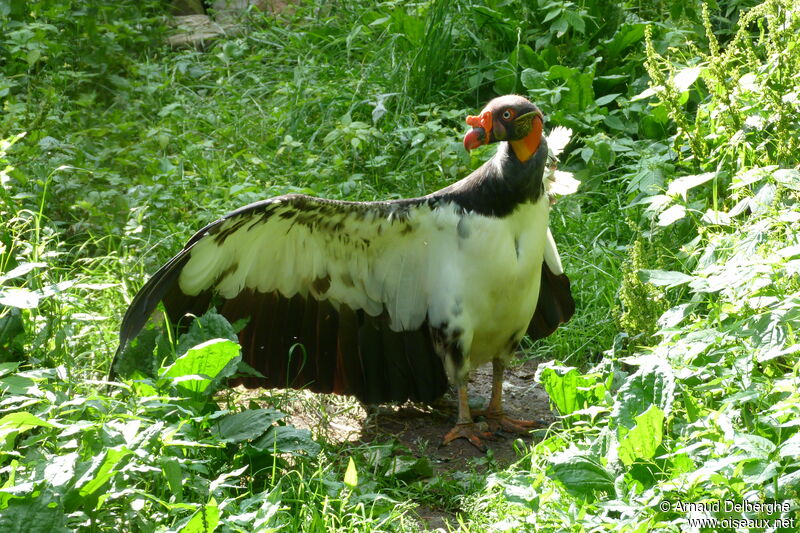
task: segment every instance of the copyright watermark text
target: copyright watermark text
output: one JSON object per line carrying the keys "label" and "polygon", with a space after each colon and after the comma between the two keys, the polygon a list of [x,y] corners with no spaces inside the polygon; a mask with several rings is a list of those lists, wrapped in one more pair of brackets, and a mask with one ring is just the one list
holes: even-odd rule
{"label": "copyright watermark text", "polygon": [[675,512],[689,515],[687,519],[690,527],[735,528],[788,528],[795,531],[797,524],[797,518],[751,518],[743,516],[716,517],[710,515],[718,513],[740,513],[770,515],[789,512],[791,508],[789,501],[780,501],[762,502],[746,500],[741,501],[726,499],[720,500],[710,500],[699,502],[686,502],[679,500],[662,500],[657,507],[663,512]]}

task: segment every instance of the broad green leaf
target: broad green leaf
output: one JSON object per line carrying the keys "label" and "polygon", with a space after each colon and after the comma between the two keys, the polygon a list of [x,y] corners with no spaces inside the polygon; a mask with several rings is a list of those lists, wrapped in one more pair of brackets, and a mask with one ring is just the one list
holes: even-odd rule
{"label": "broad green leaf", "polygon": [[550,29],[555,32],[557,37],[561,37],[567,32],[569,28],[569,24],[567,18],[563,16],[561,16],[551,24]]}
{"label": "broad green leaf", "polygon": [[179,531],[179,533],[211,533],[216,530],[219,524],[220,515],[220,511],[216,500],[212,497],[208,504],[202,506],[195,512],[187,523]]}
{"label": "broad green leaf", "polygon": [[176,383],[179,390],[191,397],[198,399],[206,392],[213,379],[217,377],[224,369],[233,363],[237,363],[241,358],[239,345],[229,339],[215,339],[203,343],[191,349],[172,364],[166,368],[162,368],[161,377],[170,378]]}
{"label": "broad green leaf", "polygon": [[562,13],[563,9],[560,5],[552,9],[549,10],[542,20],[542,23],[546,23],[558,17]]}
{"label": "broad green leaf", "polygon": [[565,367],[550,363],[539,365],[534,379],[543,385],[553,403],[561,415],[566,415],[589,406],[599,404],[605,396],[606,388],[601,376],[593,374],[587,375],[582,375],[574,367]]}
{"label": "broad green leaf", "polygon": [[668,328],[674,328],[684,320],[689,314],[693,312],[697,305],[692,303],[683,303],[685,304],[680,304],[668,310],[661,315],[657,322],[659,327],[667,329]]}
{"label": "broad green leaf", "polygon": [[628,131],[630,124],[624,121],[620,118],[619,114],[615,112],[615,113],[603,117],[603,121],[606,125],[615,130],[620,131]]}
{"label": "broad green leaf", "polygon": [[775,479],[780,471],[778,469],[779,463],[766,460],[747,461],[742,467],[742,479],[750,486],[758,486],[763,485]]}
{"label": "broad green leaf", "polygon": [[773,178],[784,187],[796,191],[800,191],[800,172],[796,169],[778,169],[773,174]]}
{"label": "broad green leaf", "polygon": [[520,44],[519,47],[512,52],[513,58],[517,61],[511,61],[514,62],[523,68],[528,68],[535,67],[538,62],[538,56],[531,46],[524,44]]}
{"label": "broad green leaf", "polygon": [[597,98],[595,102],[596,105],[600,107],[604,106],[612,102],[622,94],[620,93],[614,93],[610,94]]}
{"label": "broad green leaf", "polygon": [[10,500],[7,507],[0,512],[0,531],[4,532],[25,533],[64,533],[70,531],[66,526],[66,517],[63,507],[59,498],[47,492],[36,497]]}
{"label": "broad green leaf", "polygon": [[752,341],[755,348],[756,359],[761,362],[765,362],[784,355],[783,348],[786,342],[787,335],[780,317],[773,314],[763,316],[758,320],[754,321],[752,325]]}
{"label": "broad green leaf", "polygon": [[685,217],[686,213],[684,206],[677,204],[671,206],[660,214],[657,221],[658,225],[663,227],[668,226]]}
{"label": "broad green leaf", "polygon": [[614,488],[614,476],[602,466],[597,458],[576,450],[570,450],[553,456],[550,460],[550,465],[547,472],[548,476],[561,482],[566,488],[572,492],[584,495],[588,495],[598,490],[612,493]]}
{"label": "broad green leaf", "polygon": [[594,73],[592,69],[579,69],[568,67],[561,65],[553,65],[549,70],[548,76],[550,80],[563,80],[570,90],[563,95],[561,106],[565,106],[567,111],[579,112],[583,113],[588,108],[593,105],[595,100],[593,86]]}
{"label": "broad green leaf", "polygon": [[[36,486],[33,482],[27,482],[18,484],[14,484],[10,480],[5,483],[0,491],[0,496],[4,496],[3,502],[7,501],[6,495],[18,498],[23,498],[35,492]],[[19,468],[18,461],[15,468]]]}
{"label": "broad green leaf", "polygon": [[731,216],[727,213],[723,211],[719,211],[708,208],[701,219],[704,224],[711,225],[721,225],[726,226],[731,224]]}
{"label": "broad green leaf", "polygon": [[663,437],[664,412],[655,405],[651,405],[644,413],[635,417],[635,426],[629,431],[623,433],[619,440],[618,455],[623,464],[630,465],[638,459],[649,461],[653,458],[657,449],[661,444]]}
{"label": "broad green leaf", "polygon": [[150,327],[142,331],[128,344],[123,352],[117,354],[112,363],[114,372],[120,376],[131,379],[140,379],[144,377],[155,378],[164,359],[172,353],[172,347],[168,337],[156,328]]}
{"label": "broad green leaf", "polygon": [[6,430],[10,429],[24,431],[33,427],[57,427],[52,423],[47,421],[27,412],[22,411],[6,415],[0,419],[0,430]]}
{"label": "broad green leaf", "polygon": [[94,460],[92,465],[88,471],[76,482],[75,487],[79,492],[80,496],[87,499],[96,499],[98,494],[105,485],[117,472],[115,468],[121,461],[129,456],[132,452],[126,448],[122,447],[108,448],[104,453]]}
{"label": "broad green leaf", "polygon": [[649,87],[631,98],[631,102],[633,102],[644,99],[653,96],[658,93],[664,90],[663,86],[660,85],[658,86]]}
{"label": "broad green leaf", "polygon": [[662,153],[657,153],[653,152],[639,158],[633,170],[624,176],[628,183],[626,189],[628,193],[640,192],[650,195],[655,195],[662,191],[665,177],[671,174],[674,169],[667,156]]}
{"label": "broad green leaf", "polygon": [[694,277],[680,272],[674,271],[650,270],[643,269],[638,271],[638,277],[642,282],[651,284],[657,286],[675,287],[692,281]]}
{"label": "broad green leaf", "polygon": [[364,458],[369,466],[376,468],[384,464],[392,454],[395,448],[394,444],[390,443],[385,444],[373,444],[365,451]]}
{"label": "broad green leaf", "polygon": [[776,483],[771,483],[766,485],[764,490],[767,497],[776,499],[777,500],[787,500],[790,498],[796,498],[797,492],[800,488],[800,470],[796,470],[791,473],[785,474],[779,477]]}
{"label": "broad green leaf", "polygon": [[532,68],[527,68],[522,71],[520,79],[524,87],[528,89],[539,89],[547,86],[547,78],[545,74]]}
{"label": "broad green leaf", "polygon": [[747,186],[762,180],[772,174],[770,173],[778,167],[776,166],[770,166],[768,167],[756,167],[745,171],[735,176],[734,177],[729,188],[733,190]]}
{"label": "broad green leaf", "polygon": [[19,287],[0,288],[0,305],[4,305],[24,309],[32,309],[37,308],[42,295],[37,291],[33,291]]}
{"label": "broad green leaf", "polygon": [[311,438],[311,431],[304,429],[298,429],[292,426],[272,426],[267,433],[251,444],[256,450],[268,452],[297,454],[301,452],[315,457],[320,451],[322,447]]}
{"label": "broad green leaf", "polygon": [[401,456],[397,456],[390,459],[390,465],[385,475],[390,476],[403,481],[409,482],[417,479],[426,478],[433,475],[433,469],[427,457]]}
{"label": "broad green leaf", "polygon": [[569,10],[565,10],[563,13],[564,18],[566,19],[570,26],[574,29],[579,33],[583,34],[585,31],[585,23],[583,19],[579,14],[574,11]]}
{"label": "broad green leaf", "polygon": [[708,172],[706,173],[679,177],[673,180],[669,183],[666,194],[670,196],[680,196],[686,199],[688,190],[710,181],[716,176],[716,172]]}
{"label": "broad green leaf", "polygon": [[16,278],[23,276],[31,271],[36,268],[46,267],[48,265],[46,263],[38,262],[32,262],[30,263],[23,263],[14,268],[8,272],[4,274],[0,274],[0,284],[4,283],[8,280]]}
{"label": "broad green leaf", "polygon": [[780,445],[779,452],[780,457],[791,457],[800,458],[800,433],[795,433],[794,435]]}
{"label": "broad green leaf", "polygon": [[643,365],[632,375],[627,379],[617,394],[611,416],[616,425],[631,429],[636,425],[636,418],[649,410],[651,406],[656,405],[666,417],[670,413],[675,391],[675,379],[671,367],[665,362],[653,362]]}
{"label": "broad green leaf", "polygon": [[75,285],[75,280],[67,280],[55,284],[51,284],[43,287],[38,291],[41,298],[46,298],[65,291]]}
{"label": "broad green leaf", "polygon": [[281,503],[282,489],[281,485],[276,485],[266,497],[262,497],[258,499],[260,505],[256,513],[256,517],[253,523],[254,531],[261,531],[263,527],[267,531],[266,527],[277,514],[281,507]]}
{"label": "broad green leaf", "polygon": [[183,502],[183,473],[181,465],[177,460],[177,458],[164,456],[161,461],[161,467],[171,492],[177,502]]}
{"label": "broad green leaf", "polygon": [[[18,308],[0,306],[0,361],[13,361],[16,359],[21,360],[25,345],[25,333],[26,329],[22,310]],[[0,376],[9,375],[14,370],[2,370],[2,365],[20,363],[0,363]]]}
{"label": "broad green leaf", "polygon": [[266,431],[270,429],[275,422],[285,417],[287,415],[271,409],[253,409],[229,415],[218,420],[214,427],[214,432],[221,441],[232,443],[236,443],[255,439],[263,435]]}
{"label": "broad green leaf", "polygon": [[646,25],[641,23],[635,24],[624,24],[620,26],[612,39],[608,41],[604,48],[604,59],[613,59],[620,55],[627,48],[643,39]]}
{"label": "broad green leaf", "polygon": [[176,352],[179,356],[185,354],[189,349],[211,340],[216,339],[227,339],[234,342],[237,342],[236,330],[225,317],[212,310],[199,317],[192,321],[187,332],[180,336],[176,350]]}
{"label": "broad green leaf", "polygon": [[674,76],[672,83],[675,88],[676,89],[681,92],[687,91],[700,75],[704,69],[700,67],[687,67]]}
{"label": "broad green leaf", "polygon": [[[210,485],[210,491],[212,494],[221,488],[235,489],[240,487],[240,479],[243,474],[250,469],[250,465],[246,465],[242,467],[228,472],[220,474]],[[226,482],[230,479],[234,480],[230,483]]]}
{"label": "broad green leaf", "polygon": [[44,478],[53,486],[57,488],[68,484],[73,478],[79,457],[77,451],[63,455],[56,456],[44,467]]}
{"label": "broad green leaf", "polygon": [[606,138],[602,138],[595,141],[590,149],[590,147],[586,147],[581,150],[581,157],[587,162],[591,162],[592,165],[607,168],[611,167],[614,163],[616,159],[616,154],[612,142]]}
{"label": "broad green leaf", "polygon": [[[36,416],[27,412],[22,411],[9,414],[0,419],[0,445],[0,449],[8,449],[13,445],[16,435],[35,427],[55,427],[57,426]],[[17,376],[11,376],[7,379]]]}
{"label": "broad green leaf", "polygon": [[348,461],[348,465],[344,477],[344,484],[351,488],[355,488],[358,483],[358,475],[354,460],[351,456]]}
{"label": "broad green leaf", "polygon": [[[0,377],[7,376],[14,373],[20,365],[20,362],[7,362],[5,363],[0,363]],[[2,389],[0,389],[0,392],[2,392]]]}
{"label": "broad green leaf", "polygon": [[733,447],[743,452],[742,456],[748,458],[768,459],[773,454],[777,447],[771,440],[761,436],[744,433],[738,433],[735,435]]}
{"label": "broad green leaf", "polygon": [[41,396],[41,391],[36,383],[33,379],[16,374],[0,378],[0,395],[18,395]]}
{"label": "broad green leaf", "polygon": [[533,508],[535,510],[539,502],[539,494],[535,488],[531,485],[530,480],[523,477],[522,479],[512,479],[504,482],[499,480],[491,479],[490,475],[490,486],[492,482],[499,483],[504,489],[504,496],[510,502],[523,504]]}

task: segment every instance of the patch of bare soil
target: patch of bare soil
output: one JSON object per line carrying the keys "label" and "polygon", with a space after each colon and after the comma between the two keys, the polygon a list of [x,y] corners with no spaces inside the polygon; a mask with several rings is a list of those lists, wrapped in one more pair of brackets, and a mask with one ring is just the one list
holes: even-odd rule
{"label": "patch of bare soil", "polygon": [[[334,395],[313,394],[307,391],[285,391],[276,407],[290,416],[286,421],[296,427],[310,429],[313,434],[334,443],[382,443],[394,441],[418,457],[428,457],[435,473],[446,476],[454,472],[486,469],[486,462],[476,461],[486,456],[464,439],[459,439],[446,446],[440,446],[443,436],[456,424],[457,406],[454,390],[433,405],[407,403],[399,406],[382,406],[378,408],[366,408],[351,398]],[[507,414],[514,418],[541,421],[545,428],[555,421],[546,392],[533,379],[538,362],[530,361],[505,370],[504,405]],[[491,395],[492,375],[491,365],[485,365],[472,373],[469,385],[470,402],[473,408],[484,407]],[[500,435],[497,440],[486,442],[492,453],[494,462],[502,467],[509,464],[518,458],[513,445],[519,435]],[[430,530],[447,530],[447,524],[456,525],[455,517],[447,511],[421,505],[417,510],[421,522]],[[535,437],[527,436],[521,438],[530,445]],[[249,396],[257,392],[242,390],[242,395]]]}
{"label": "patch of bare soil", "polygon": [[[446,446],[439,446],[443,437],[454,425],[457,417],[457,402],[453,390],[433,406],[427,406],[410,403],[392,408],[382,407],[371,423],[363,425],[359,438],[361,442],[383,441],[394,438],[413,452],[423,451],[432,460],[439,471],[463,470],[470,459],[483,457],[484,454],[464,439],[459,439]],[[507,414],[513,418],[541,421],[545,428],[555,419],[549,408],[548,396],[541,387],[533,381],[536,363],[527,363],[506,370],[504,384],[504,406]],[[483,408],[491,396],[492,376],[491,365],[485,365],[472,373],[469,385],[470,403],[473,408]],[[508,464],[517,457],[512,444],[519,435],[507,434],[485,443],[492,449],[494,459],[502,464]],[[522,439],[530,441],[530,436]]]}

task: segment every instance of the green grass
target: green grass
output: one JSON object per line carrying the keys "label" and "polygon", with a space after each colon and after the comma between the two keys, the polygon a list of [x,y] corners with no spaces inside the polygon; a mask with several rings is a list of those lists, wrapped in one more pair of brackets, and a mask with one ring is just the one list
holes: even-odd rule
{"label": "green grass", "polygon": [[[420,509],[444,513],[452,530],[686,530],[688,514],[674,510],[676,501],[752,500],[786,504],[774,513],[712,513],[713,518],[792,518],[798,509],[798,308],[798,179],[797,169],[798,18],[786,1],[722,2],[707,14],[690,2],[643,6],[629,1],[607,6],[587,2],[483,3],[449,0],[404,6],[393,2],[302,5],[286,21],[254,14],[246,34],[218,41],[204,52],[167,50],[163,7],[160,3],[6,3],[0,11],[0,159],[0,470],[0,529],[7,531],[272,531],[421,531]],[[465,119],[495,94],[515,91],[529,96],[542,107],[551,125],[570,125],[576,133],[561,165],[582,179],[581,191],[556,203],[551,222],[578,306],[577,316],[554,335],[524,349],[541,363],[539,377],[561,417],[541,441],[524,446],[514,464],[502,465],[489,456],[454,474],[436,474],[423,448],[408,450],[394,442],[340,443],[326,433],[324,415],[310,433],[285,424],[277,412],[296,408],[356,412],[355,401],[271,390],[244,405],[216,392],[219,384],[179,378],[196,372],[207,352],[191,350],[171,372],[153,359],[154,378],[112,385],[103,381],[116,346],[118,321],[138,288],[198,227],[245,203],[292,191],[357,201],[425,195],[463,176],[490,156],[487,150],[466,154],[461,146]],[[714,177],[688,180],[684,193],[666,194],[679,177],[708,173]],[[231,368],[205,370],[222,378]]]}

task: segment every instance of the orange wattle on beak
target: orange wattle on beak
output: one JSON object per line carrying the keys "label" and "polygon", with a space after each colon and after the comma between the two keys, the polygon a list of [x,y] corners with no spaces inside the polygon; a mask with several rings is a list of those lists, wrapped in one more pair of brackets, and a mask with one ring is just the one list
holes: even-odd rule
{"label": "orange wattle on beak", "polygon": [[489,142],[492,125],[492,113],[487,110],[482,112],[479,116],[468,116],[465,122],[473,128],[464,136],[464,143],[465,149],[469,151]]}

